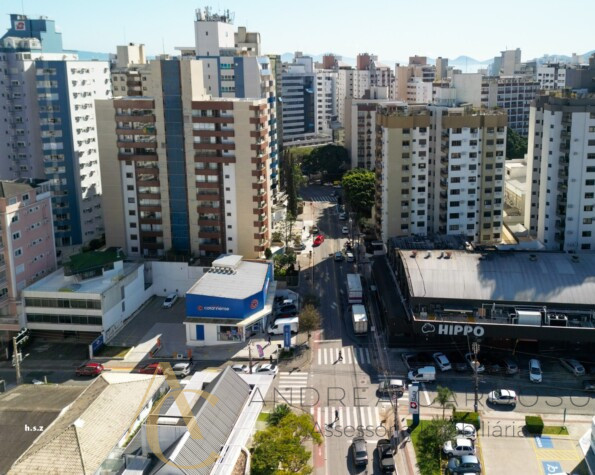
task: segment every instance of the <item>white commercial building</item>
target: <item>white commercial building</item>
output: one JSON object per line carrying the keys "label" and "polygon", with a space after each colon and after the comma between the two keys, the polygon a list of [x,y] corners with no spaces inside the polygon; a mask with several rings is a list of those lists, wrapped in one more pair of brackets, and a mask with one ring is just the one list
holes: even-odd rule
{"label": "white commercial building", "polygon": [[539,97],[532,105],[530,111],[530,129],[527,155],[528,159],[527,183],[529,187],[526,199],[525,227],[550,250],[578,251],[595,249],[595,98],[591,96],[582,98],[549,95]]}
{"label": "white commercial building", "polygon": [[315,101],[315,130],[317,135],[331,135],[331,122],[337,118],[337,95],[336,97],[338,74],[336,71],[322,70],[316,70],[315,75],[315,91],[314,95]]}

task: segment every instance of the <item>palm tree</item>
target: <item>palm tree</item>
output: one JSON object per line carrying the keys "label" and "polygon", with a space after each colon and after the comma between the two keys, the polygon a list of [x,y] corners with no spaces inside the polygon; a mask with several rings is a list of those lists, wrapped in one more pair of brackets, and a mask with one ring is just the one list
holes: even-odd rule
{"label": "palm tree", "polygon": [[443,413],[442,415],[442,419],[445,419],[445,409],[448,407],[455,407],[455,404],[450,402],[451,398],[454,400],[454,395],[453,391],[449,388],[438,385],[437,388],[437,394],[435,398],[432,403],[438,403],[442,408]]}

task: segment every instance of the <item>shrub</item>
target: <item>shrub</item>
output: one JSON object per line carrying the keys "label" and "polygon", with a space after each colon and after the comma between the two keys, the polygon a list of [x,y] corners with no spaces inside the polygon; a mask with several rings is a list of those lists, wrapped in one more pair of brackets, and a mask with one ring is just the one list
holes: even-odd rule
{"label": "shrub", "polygon": [[453,414],[452,419],[454,423],[459,423],[459,422],[471,424],[478,430],[480,429],[480,418],[478,413],[470,411],[469,412],[453,410]]}
{"label": "shrub", "polygon": [[544,427],[543,419],[539,416],[525,416],[525,426],[528,433],[535,434],[542,434]]}

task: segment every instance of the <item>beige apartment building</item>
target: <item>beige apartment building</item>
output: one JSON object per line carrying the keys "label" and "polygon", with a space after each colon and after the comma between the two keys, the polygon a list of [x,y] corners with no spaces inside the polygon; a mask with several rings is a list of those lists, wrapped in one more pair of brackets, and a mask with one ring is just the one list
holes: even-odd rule
{"label": "beige apartment building", "polygon": [[410,106],[409,108],[386,111],[379,110],[377,118],[376,149],[376,172],[377,184],[375,214],[377,231],[383,240],[396,236],[431,235],[461,235],[476,243],[487,244],[501,240],[504,176],[505,144],[507,121],[505,112],[488,110],[482,111],[468,107]]}
{"label": "beige apartment building", "polygon": [[123,247],[130,256],[159,257],[170,251],[197,257],[212,258],[224,253],[238,253],[250,258],[261,257],[270,242],[271,159],[269,127],[275,113],[268,99],[214,99],[204,93],[202,61],[188,60],[153,60],[149,65],[148,93],[142,97],[119,97],[109,101],[98,101],[99,145],[102,158],[101,171],[109,190],[105,197],[107,227],[106,238],[108,245]]}

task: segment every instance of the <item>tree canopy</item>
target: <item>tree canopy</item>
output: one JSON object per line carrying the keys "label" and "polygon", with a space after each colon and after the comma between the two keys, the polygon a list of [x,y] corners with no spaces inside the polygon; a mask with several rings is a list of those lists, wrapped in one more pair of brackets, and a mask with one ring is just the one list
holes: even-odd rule
{"label": "tree canopy", "polygon": [[350,204],[351,208],[361,216],[371,217],[371,210],[374,205],[375,193],[375,177],[374,172],[362,168],[358,168],[346,172],[342,180],[342,186],[347,199]]}
{"label": "tree canopy", "polygon": [[523,158],[528,148],[528,139],[522,136],[512,129],[508,127],[507,131],[506,146],[506,158],[513,159],[519,158]]}
{"label": "tree canopy", "polygon": [[269,419],[270,423],[266,430],[257,432],[254,436],[253,450],[251,464],[251,473],[255,475],[281,475],[292,474],[307,475],[312,472],[312,467],[307,465],[311,454],[302,444],[311,439],[316,444],[322,443],[322,436],[316,429],[312,417],[308,414],[297,415],[284,409],[274,412],[278,415],[273,420]]}
{"label": "tree canopy", "polygon": [[302,156],[302,169],[304,173],[310,175],[319,173],[323,173],[327,179],[339,179],[344,171],[349,167],[349,156],[346,148],[339,145],[329,144],[314,149],[307,155]]}

